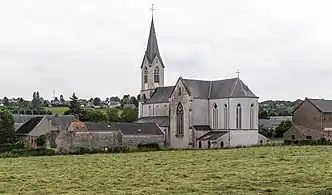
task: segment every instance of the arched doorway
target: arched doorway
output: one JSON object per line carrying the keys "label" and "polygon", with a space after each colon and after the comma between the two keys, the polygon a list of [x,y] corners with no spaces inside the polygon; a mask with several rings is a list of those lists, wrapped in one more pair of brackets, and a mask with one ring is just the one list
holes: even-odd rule
{"label": "arched doorway", "polygon": [[260,144],[263,144],[263,140],[260,140]]}
{"label": "arched doorway", "polygon": [[208,149],[212,148],[211,147],[211,143],[212,142],[208,141]]}
{"label": "arched doorway", "polygon": [[202,148],[202,143],[200,139],[199,142],[199,148]]}
{"label": "arched doorway", "polygon": [[220,143],[220,148],[223,148],[224,146],[224,142],[222,140]]}

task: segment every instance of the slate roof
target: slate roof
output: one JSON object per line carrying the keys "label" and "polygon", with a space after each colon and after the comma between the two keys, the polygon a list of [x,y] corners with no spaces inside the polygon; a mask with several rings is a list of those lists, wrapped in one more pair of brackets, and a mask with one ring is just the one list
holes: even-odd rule
{"label": "slate roof", "polygon": [[307,98],[308,102],[309,101],[322,112],[328,113],[332,113],[332,100],[316,99],[311,99]]}
{"label": "slate roof", "polygon": [[211,81],[200,80],[188,79],[182,79],[183,82],[186,88],[190,94],[191,95],[196,98],[209,99],[227,98],[232,97],[252,97],[257,98],[257,96],[238,78],[232,78],[228,79]]}
{"label": "slate roof", "polygon": [[[159,51],[156,34],[154,25],[154,21],[152,17],[151,23],[149,35],[147,47],[145,54],[145,56],[147,59],[149,63],[153,63],[152,62],[157,55],[163,68],[164,67]],[[143,66],[143,63],[142,64]]]}
{"label": "slate roof", "polygon": [[160,103],[169,102],[169,98],[173,90],[174,86],[168,86],[166,87],[159,87],[155,89],[154,93],[153,93],[151,98],[146,101],[146,103]]}
{"label": "slate roof", "polygon": [[157,126],[164,127],[168,127],[169,125],[169,117],[167,116],[152,116],[148,117],[142,117],[136,120],[135,123],[155,123],[159,125]]}
{"label": "slate roof", "polygon": [[211,131],[209,132],[197,139],[198,140],[216,140],[224,135],[228,133],[228,131]]}
{"label": "slate roof", "polygon": [[43,116],[36,116],[38,117],[33,117],[31,118],[20,127],[17,129],[16,134],[21,135],[26,135],[30,133],[43,118]]}
{"label": "slate roof", "polygon": [[159,127],[154,123],[109,123],[111,124],[105,123],[101,123],[85,122],[85,124],[88,129],[88,131],[115,131],[120,130],[122,134],[127,135],[163,135],[163,133]]}
{"label": "slate roof", "polygon": [[71,115],[62,115],[58,116],[52,115],[47,115],[45,117],[49,120],[51,120],[52,127],[53,126],[59,130],[66,130],[71,123],[71,122],[76,121],[78,121],[75,116]]}
{"label": "slate roof", "polygon": [[210,126],[208,125],[193,125],[193,128],[197,131],[203,131],[212,130]]}
{"label": "slate roof", "polygon": [[282,121],[283,120],[275,120],[263,119],[259,119],[259,126],[263,126],[261,127],[266,128],[268,129],[277,127]]}
{"label": "slate roof", "polygon": [[14,119],[14,122],[17,123],[23,123],[27,122],[30,118],[41,116],[44,116],[42,115],[27,115],[15,114],[13,115]]}

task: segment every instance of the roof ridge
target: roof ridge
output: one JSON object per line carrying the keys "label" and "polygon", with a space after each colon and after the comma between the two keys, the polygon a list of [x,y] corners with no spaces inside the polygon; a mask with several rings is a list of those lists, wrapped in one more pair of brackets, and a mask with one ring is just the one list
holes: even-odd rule
{"label": "roof ridge", "polygon": [[246,90],[245,90],[243,86],[243,82],[238,78],[239,81],[242,89],[244,93],[245,96],[247,96]]}
{"label": "roof ridge", "polygon": [[211,95],[212,87],[212,82],[214,81],[210,81],[209,87],[208,98],[209,100],[211,96],[209,95]]}
{"label": "roof ridge", "polygon": [[237,84],[239,80],[240,79],[237,79],[233,87],[232,91],[231,96],[233,96],[233,94],[237,85]]}

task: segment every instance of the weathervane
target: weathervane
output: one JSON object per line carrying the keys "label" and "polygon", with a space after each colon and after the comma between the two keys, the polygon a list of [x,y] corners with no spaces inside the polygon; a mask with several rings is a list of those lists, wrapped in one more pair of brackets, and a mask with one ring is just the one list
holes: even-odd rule
{"label": "weathervane", "polygon": [[237,70],[236,74],[237,72],[237,76],[239,79],[240,73],[239,69],[238,68]]}
{"label": "weathervane", "polygon": [[152,13],[152,15],[153,17],[153,13],[155,9],[154,8],[154,4],[152,4],[152,7],[150,9]]}

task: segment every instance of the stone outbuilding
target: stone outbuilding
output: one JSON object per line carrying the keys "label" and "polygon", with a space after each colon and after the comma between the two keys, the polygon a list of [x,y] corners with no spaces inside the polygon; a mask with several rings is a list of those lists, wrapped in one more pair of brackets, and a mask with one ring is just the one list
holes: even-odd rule
{"label": "stone outbuilding", "polygon": [[124,146],[132,148],[136,148],[140,145],[149,144],[157,144],[161,147],[164,147],[164,135],[163,131],[159,128],[157,124],[153,123],[146,123],[142,124],[134,123],[106,123],[84,122],[78,122],[74,121],[68,126],[67,131],[61,133],[57,136],[56,141],[57,149],[58,151],[67,152],[75,150],[79,148],[96,149],[100,149],[111,148],[119,146]]}

